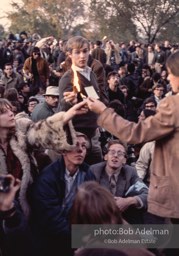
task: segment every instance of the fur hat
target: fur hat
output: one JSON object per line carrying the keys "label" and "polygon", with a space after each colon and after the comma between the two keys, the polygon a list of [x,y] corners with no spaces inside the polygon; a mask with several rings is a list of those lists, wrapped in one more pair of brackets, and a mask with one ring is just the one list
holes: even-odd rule
{"label": "fur hat", "polygon": [[59,90],[57,86],[48,86],[46,89],[46,90],[45,94],[42,95],[46,96],[59,96]]}

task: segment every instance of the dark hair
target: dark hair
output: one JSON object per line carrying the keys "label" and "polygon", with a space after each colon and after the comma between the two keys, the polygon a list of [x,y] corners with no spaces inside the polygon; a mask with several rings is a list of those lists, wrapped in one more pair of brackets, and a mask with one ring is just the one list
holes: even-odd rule
{"label": "dark hair", "polygon": [[179,52],[178,50],[170,55],[169,56],[166,61],[166,65],[167,69],[169,69],[171,73],[175,76],[179,76]]}
{"label": "dark hair", "polygon": [[128,85],[119,85],[119,89],[122,90],[123,89],[127,89],[127,92],[129,90],[127,86]]}
{"label": "dark hair", "polygon": [[96,40],[95,44],[98,46],[102,45],[102,42],[100,40]]}
{"label": "dark hair", "polygon": [[123,146],[125,150],[125,153],[127,153],[127,143],[124,142],[118,139],[111,139],[111,141],[110,139],[106,145],[106,150],[108,151],[111,146],[115,144],[119,144]]}
{"label": "dark hair", "polygon": [[29,86],[27,82],[22,82],[16,85],[16,90],[17,88],[18,92],[22,90],[24,87],[24,86],[28,85]]}
{"label": "dark hair", "polygon": [[154,82],[158,82],[161,78],[161,77],[160,73],[156,72],[154,74],[153,72],[152,78]]}
{"label": "dark hair", "polygon": [[112,71],[110,72],[109,72],[107,76],[107,80],[110,79],[111,76],[117,76],[115,75],[119,76],[117,72],[116,71]]}
{"label": "dark hair", "polygon": [[4,94],[4,98],[8,99],[10,101],[18,101],[18,93],[17,89],[13,88],[8,88],[10,89],[5,90]]}
{"label": "dark hair", "polygon": [[113,196],[108,190],[95,181],[88,181],[83,183],[78,187],[71,211],[71,223],[74,224],[109,224],[113,223],[118,224],[122,224],[122,220],[119,208],[117,206]]}
{"label": "dark hair", "polygon": [[27,36],[27,33],[25,31],[21,31],[20,34],[20,36],[23,35]]}
{"label": "dark hair", "polygon": [[156,108],[157,104],[154,98],[153,97],[149,97],[145,99],[143,103],[144,108],[145,106],[145,105],[152,102],[152,104],[153,102]]}
{"label": "dark hair", "polygon": [[34,53],[38,53],[40,56],[40,51],[39,47],[33,47],[33,48],[30,53],[31,57],[33,54]]}
{"label": "dark hair", "polygon": [[11,63],[5,63],[4,66],[4,70],[6,66],[10,66],[13,67],[13,64]]}
{"label": "dark hair", "polygon": [[4,93],[5,89],[3,85],[0,85],[0,98],[3,98],[4,97]]}
{"label": "dark hair", "polygon": [[120,100],[114,99],[116,100],[112,100],[109,104],[108,107],[113,108],[117,114],[123,117],[124,119],[126,116],[126,111],[125,107],[121,102]]}
{"label": "dark hair", "polygon": [[149,109],[143,109],[143,112],[146,119],[148,117],[156,114],[156,111]]}
{"label": "dark hair", "polygon": [[40,52],[40,48],[35,46],[32,50],[32,52]]}
{"label": "dark hair", "polygon": [[36,101],[38,105],[39,101],[35,96],[34,98],[33,96],[29,98],[27,104],[28,106],[30,102]]}
{"label": "dark hair", "polygon": [[161,88],[161,86],[164,90],[165,88],[165,86],[163,84],[159,83],[155,84],[152,88],[152,90],[155,90],[157,88]]}
{"label": "dark hair", "polygon": [[146,64],[144,64],[142,68],[142,71],[144,69],[149,71],[151,77],[152,74],[152,71],[150,66]]}
{"label": "dark hair", "polygon": [[134,73],[135,69],[135,64],[133,63],[129,63],[127,66],[127,70],[130,74],[133,73]]}

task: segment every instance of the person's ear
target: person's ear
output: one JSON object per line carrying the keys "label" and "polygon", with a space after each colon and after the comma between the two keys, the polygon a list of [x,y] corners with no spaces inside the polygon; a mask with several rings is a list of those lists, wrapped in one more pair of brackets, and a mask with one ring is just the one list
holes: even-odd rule
{"label": "person's ear", "polygon": [[104,160],[107,161],[107,152],[104,156]]}
{"label": "person's ear", "polygon": [[71,60],[72,56],[72,52],[68,52],[68,56]]}
{"label": "person's ear", "polygon": [[67,151],[65,150],[63,150],[61,154],[63,155],[61,156],[66,156]]}
{"label": "person's ear", "polygon": [[123,159],[122,164],[125,165],[127,161],[126,155]]}

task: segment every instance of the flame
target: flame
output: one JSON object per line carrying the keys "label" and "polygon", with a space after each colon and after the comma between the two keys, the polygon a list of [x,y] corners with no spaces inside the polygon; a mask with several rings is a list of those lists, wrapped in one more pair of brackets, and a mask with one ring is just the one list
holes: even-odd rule
{"label": "flame", "polygon": [[79,81],[76,70],[73,70],[74,74],[73,88],[73,91],[76,92],[80,92],[80,88]]}
{"label": "flame", "polygon": [[80,94],[83,99],[87,97],[80,92],[81,91],[79,83],[78,74],[77,76],[77,71],[76,70],[72,68],[74,75],[73,88],[73,92],[77,93],[81,93]]}

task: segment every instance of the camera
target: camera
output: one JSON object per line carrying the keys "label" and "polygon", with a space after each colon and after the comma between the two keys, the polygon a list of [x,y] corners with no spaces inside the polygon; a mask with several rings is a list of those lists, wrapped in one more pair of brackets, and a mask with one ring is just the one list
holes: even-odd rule
{"label": "camera", "polygon": [[10,189],[11,179],[8,177],[4,176],[0,176],[0,192],[6,193],[10,191]]}

